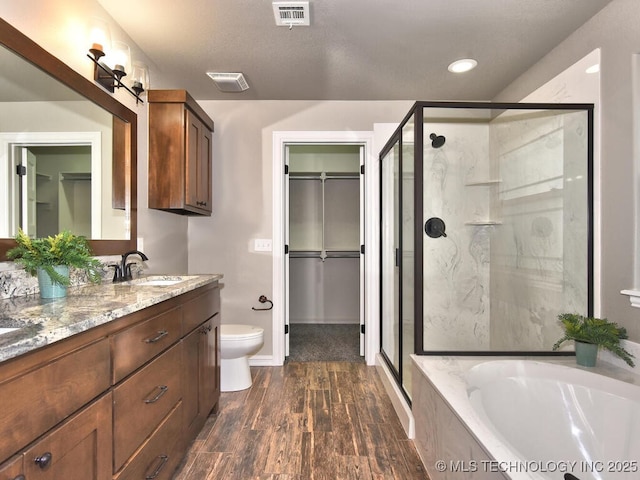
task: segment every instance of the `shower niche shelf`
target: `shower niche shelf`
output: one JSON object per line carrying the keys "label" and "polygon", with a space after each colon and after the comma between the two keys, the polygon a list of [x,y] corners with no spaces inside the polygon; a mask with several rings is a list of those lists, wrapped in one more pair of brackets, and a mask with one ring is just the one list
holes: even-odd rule
{"label": "shower niche shelf", "polygon": [[500,179],[487,179],[489,180],[484,180],[470,181],[465,184],[465,186],[473,187],[480,186],[491,186],[496,185],[502,182],[502,180]]}
{"label": "shower niche shelf", "polygon": [[465,225],[472,226],[495,226],[502,225],[502,221],[486,220],[479,220],[477,221],[469,221],[465,222]]}

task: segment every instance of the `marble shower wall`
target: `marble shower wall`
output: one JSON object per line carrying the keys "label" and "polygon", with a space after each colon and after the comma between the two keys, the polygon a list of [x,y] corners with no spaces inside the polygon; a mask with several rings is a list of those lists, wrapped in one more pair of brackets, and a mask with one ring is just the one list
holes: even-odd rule
{"label": "marble shower wall", "polygon": [[563,312],[586,313],[587,305],[588,253],[587,166],[587,117],[585,112],[572,113],[550,112],[543,115],[519,114],[520,120],[512,117],[505,121],[494,121],[491,130],[492,160],[502,179],[495,204],[499,204],[502,225],[496,229],[492,240],[491,261],[491,349],[496,350],[547,350],[563,335],[556,316]]}
{"label": "marble shower wall", "polygon": [[[492,226],[486,224],[491,221],[490,202],[491,187],[474,184],[489,179],[489,127],[485,124],[426,123],[424,133],[424,222],[431,217],[439,217],[445,222],[447,236],[438,238],[424,237],[423,249],[424,259],[424,330],[425,350],[487,350],[490,346],[490,335],[489,268]],[[429,139],[431,133],[446,136],[446,143],[440,148],[433,148]]]}
{"label": "marble shower wall", "polygon": [[[548,350],[561,335],[556,316],[562,312],[586,312],[587,298],[587,126],[585,113],[544,112],[535,114],[510,111],[489,123],[425,123],[424,179],[424,221],[431,217],[440,217],[446,222],[447,238],[424,238],[424,328],[425,350]],[[428,139],[431,132],[446,136],[446,144],[435,150]]]}

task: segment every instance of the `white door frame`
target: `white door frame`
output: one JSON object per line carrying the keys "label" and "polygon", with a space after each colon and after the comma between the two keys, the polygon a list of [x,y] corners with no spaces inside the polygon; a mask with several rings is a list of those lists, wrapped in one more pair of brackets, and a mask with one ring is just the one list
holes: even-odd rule
{"label": "white door frame", "polygon": [[[0,172],[13,172],[15,167],[12,163],[12,151],[13,147],[50,146],[66,146],[89,145],[91,149],[91,172],[92,176],[91,185],[92,231],[91,238],[101,238],[102,228],[102,161],[102,138],[100,132],[2,132],[0,136]],[[12,205],[18,189],[14,175],[0,175],[0,192],[5,192],[1,199],[5,205]],[[11,215],[7,216],[5,210],[0,207],[0,236],[9,237],[16,234],[11,232],[14,221]]]}
{"label": "white door frame", "polygon": [[272,330],[273,334],[273,365],[283,365],[285,358],[285,339],[284,328],[286,312],[285,261],[284,247],[285,243],[285,182],[284,167],[286,144],[360,144],[364,146],[365,186],[364,218],[365,266],[364,290],[365,358],[367,365],[375,365],[380,342],[379,337],[379,216],[379,166],[377,160],[377,153],[373,151],[374,145],[374,136],[372,131],[273,131],[272,175],[273,191],[273,268],[272,272],[273,290]]}

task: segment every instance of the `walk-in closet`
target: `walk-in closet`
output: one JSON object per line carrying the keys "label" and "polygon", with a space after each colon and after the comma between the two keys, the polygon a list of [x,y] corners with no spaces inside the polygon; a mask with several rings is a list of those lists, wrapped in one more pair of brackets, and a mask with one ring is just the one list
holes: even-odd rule
{"label": "walk-in closet", "polygon": [[362,274],[361,251],[362,226],[361,145],[290,145],[288,149],[289,275],[289,298],[290,358],[298,360],[360,360],[360,326],[362,318]]}

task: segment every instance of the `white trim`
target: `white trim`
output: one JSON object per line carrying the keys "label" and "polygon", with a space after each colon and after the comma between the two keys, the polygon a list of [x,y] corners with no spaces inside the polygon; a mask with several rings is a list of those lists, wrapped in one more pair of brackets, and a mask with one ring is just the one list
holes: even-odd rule
{"label": "white trim", "polygon": [[[406,434],[409,439],[415,439],[415,420],[411,408],[408,404],[402,392],[398,383],[383,358],[381,354],[376,354],[376,369],[393,406],[395,411]],[[410,367],[413,369],[413,360]]]}
{"label": "white trim", "polygon": [[379,227],[378,171],[376,157],[377,153],[373,152],[374,138],[372,131],[274,131],[272,147],[273,220],[273,269],[272,274],[273,294],[272,328],[273,336],[272,342],[273,348],[272,365],[283,365],[285,357],[284,332],[285,305],[284,250],[285,241],[284,236],[284,154],[286,144],[336,144],[343,143],[365,145],[365,202],[364,207],[365,229],[365,280],[364,284],[365,298],[365,360],[368,365],[375,365],[375,357],[379,350],[379,241],[378,237]]}
{"label": "white trim", "polygon": [[271,366],[276,365],[274,362],[274,357],[271,355],[255,355],[250,357],[248,361],[250,366]]}
{"label": "white trim", "polygon": [[[43,146],[52,145],[57,146],[80,145],[91,145],[91,170],[92,178],[91,182],[92,222],[92,231],[91,238],[100,239],[102,230],[102,165],[101,161],[102,153],[101,132],[2,132],[0,136],[0,172],[9,172],[10,149],[16,146]],[[9,184],[10,175],[0,175],[0,191],[5,192],[2,198],[3,205],[11,205],[11,197],[12,193]],[[10,237],[15,234],[3,234],[9,232],[10,225],[4,209],[0,209],[0,236]]]}

